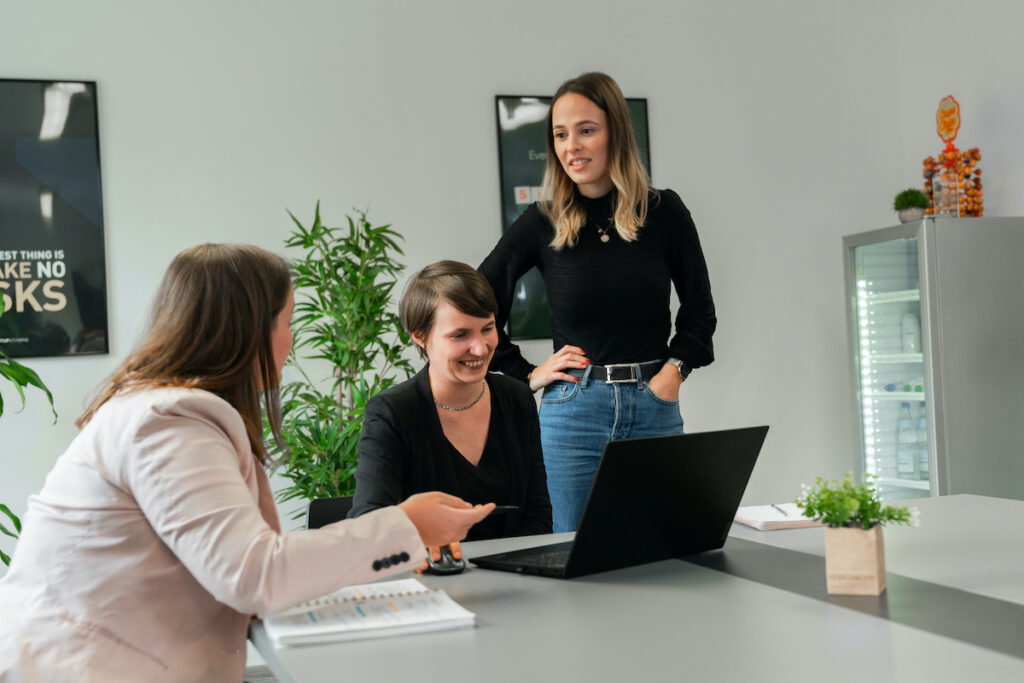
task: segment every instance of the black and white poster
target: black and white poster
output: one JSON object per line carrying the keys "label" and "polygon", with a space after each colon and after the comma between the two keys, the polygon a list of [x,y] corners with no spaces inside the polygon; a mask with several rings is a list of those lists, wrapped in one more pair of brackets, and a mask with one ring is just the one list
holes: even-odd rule
{"label": "black and white poster", "polygon": [[105,255],[96,94],[94,82],[0,79],[0,293],[4,309],[0,321],[0,349],[13,358],[108,353]]}

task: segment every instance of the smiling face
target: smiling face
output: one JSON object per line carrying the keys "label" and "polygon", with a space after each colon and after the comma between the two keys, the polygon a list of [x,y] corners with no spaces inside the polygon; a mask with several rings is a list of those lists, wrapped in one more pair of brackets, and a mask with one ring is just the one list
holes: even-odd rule
{"label": "smiling face", "polygon": [[587,97],[576,93],[567,93],[556,100],[552,107],[551,118],[554,149],[563,169],[584,196],[595,198],[606,194],[614,187],[609,174],[608,154],[609,130],[606,113]]}
{"label": "smiling face", "polygon": [[433,326],[425,338],[421,334],[413,333],[413,341],[425,349],[430,365],[430,375],[437,391],[439,382],[457,385],[477,384],[485,378],[488,366],[498,342],[498,336],[493,314],[486,318],[480,318],[461,312],[447,301],[443,300],[438,303],[434,316]]}

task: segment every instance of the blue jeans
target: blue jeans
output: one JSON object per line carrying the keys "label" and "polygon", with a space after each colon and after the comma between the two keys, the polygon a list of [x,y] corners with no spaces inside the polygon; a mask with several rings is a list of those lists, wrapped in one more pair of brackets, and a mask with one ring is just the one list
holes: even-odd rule
{"label": "blue jeans", "polygon": [[590,367],[580,382],[555,381],[544,389],[539,414],[543,452],[553,516],[553,529],[555,533],[575,530],[582,515],[606,442],[610,440],[683,433],[683,423],[677,401],[666,401],[656,396],[644,382],[614,383],[590,379]]}

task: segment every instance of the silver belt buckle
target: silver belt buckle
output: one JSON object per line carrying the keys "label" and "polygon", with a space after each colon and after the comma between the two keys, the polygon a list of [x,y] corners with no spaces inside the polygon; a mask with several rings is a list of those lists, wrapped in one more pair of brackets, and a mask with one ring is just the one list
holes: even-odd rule
{"label": "silver belt buckle", "polygon": [[635,364],[612,364],[604,366],[606,374],[606,383],[628,383],[636,381]]}

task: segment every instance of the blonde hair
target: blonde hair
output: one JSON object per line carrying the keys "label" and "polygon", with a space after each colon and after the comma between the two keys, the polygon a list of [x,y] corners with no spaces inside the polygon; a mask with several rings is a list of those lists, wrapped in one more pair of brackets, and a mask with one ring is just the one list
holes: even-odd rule
{"label": "blonde hair", "polygon": [[252,245],[205,244],[185,250],[174,258],[163,278],[152,307],[149,326],[140,344],[101,386],[87,409],[75,422],[79,429],[89,422],[101,406],[118,393],[163,386],[197,387],[219,396],[233,406],[242,417],[254,455],[265,465],[268,457],[263,442],[260,398],[261,386],[266,415],[275,439],[281,444],[278,374],[274,361],[271,337],[276,317],[284,309],[291,286],[289,269],[285,259]]}
{"label": "blonde hair", "polygon": [[619,87],[611,77],[599,72],[589,72],[581,75],[562,84],[554,95],[547,117],[547,160],[543,184],[545,200],[540,203],[540,209],[554,227],[556,234],[549,245],[556,250],[574,246],[579,233],[587,218],[585,209],[575,199],[575,184],[564,171],[554,147],[552,114],[555,102],[565,94],[572,93],[584,96],[605,112],[608,122],[608,167],[610,179],[617,192],[613,215],[616,232],[626,242],[634,241],[647,216],[650,185],[647,173],[641,161],[630,121],[628,107]]}

